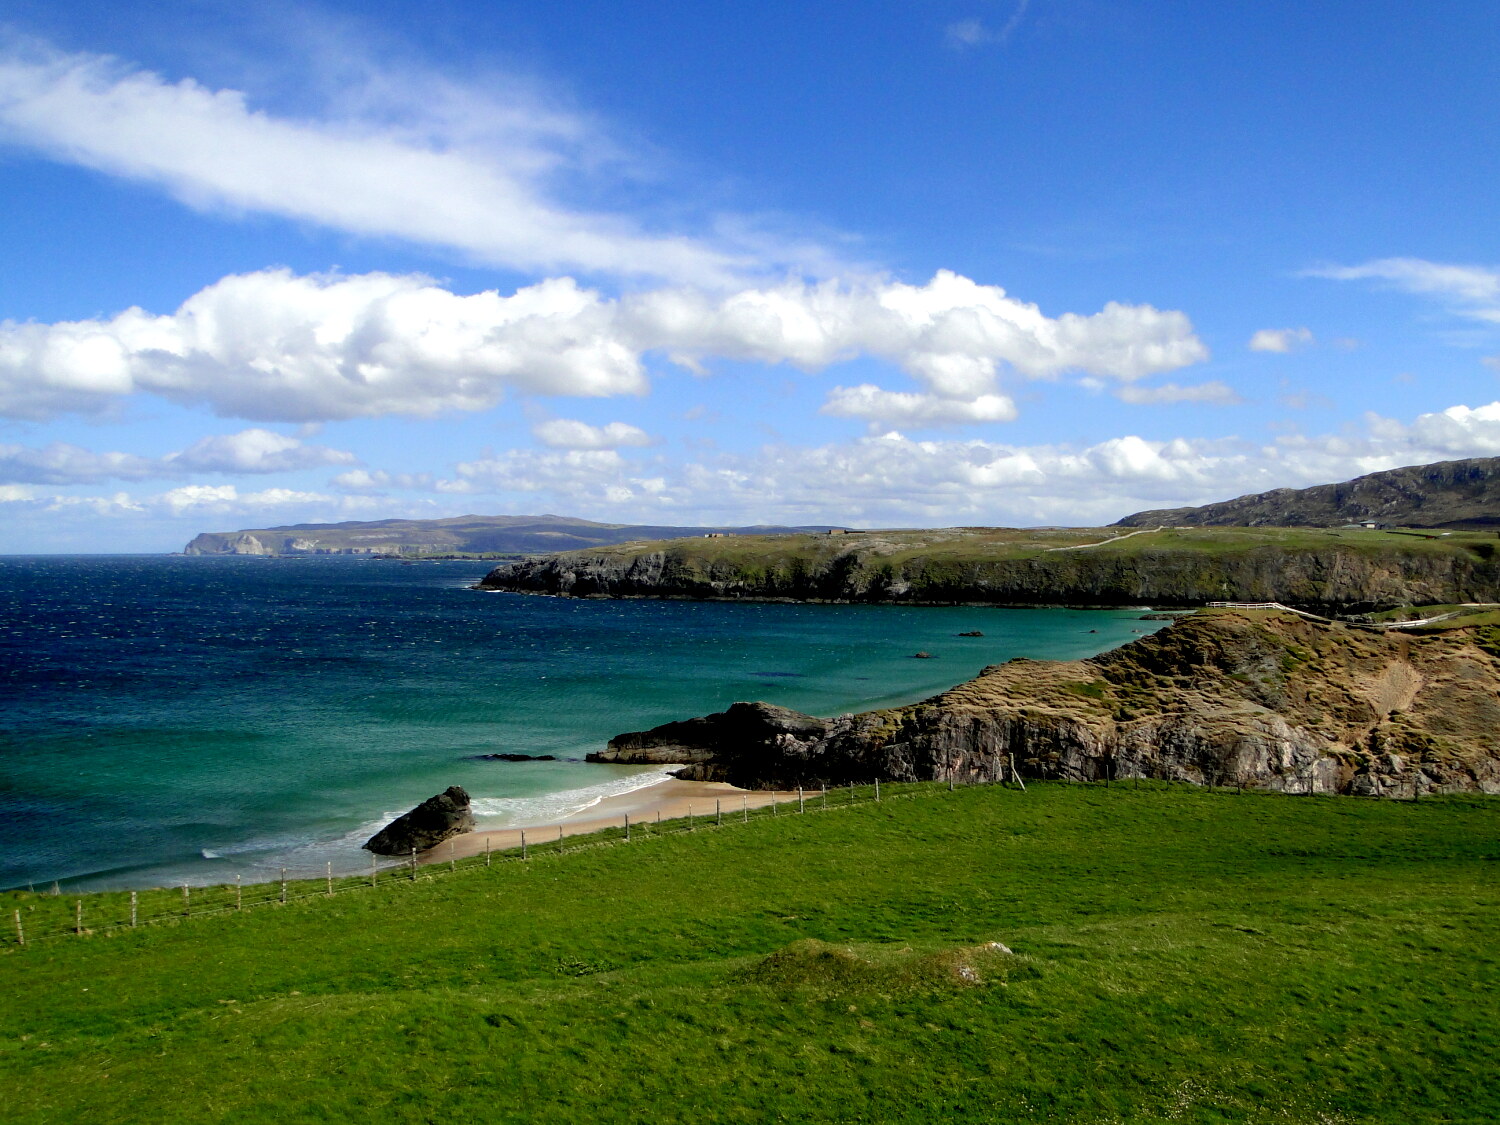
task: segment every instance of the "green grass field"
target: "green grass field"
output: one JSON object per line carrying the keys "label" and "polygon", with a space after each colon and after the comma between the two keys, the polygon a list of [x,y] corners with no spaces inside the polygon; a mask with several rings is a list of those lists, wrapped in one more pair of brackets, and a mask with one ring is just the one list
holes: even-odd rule
{"label": "green grass field", "polygon": [[[6,1122],[1184,1122],[1490,1122],[1500,1118],[1494,1054],[1500,1042],[1500,799],[1459,796],[1405,803],[1152,787],[1032,785],[1031,789],[890,787],[882,801],[644,838],[443,871],[243,910],[76,936],[40,937],[71,918],[72,900],[12,893],[3,904],[35,920],[37,939],[0,954],[4,1030],[0,1114]],[[89,896],[87,917],[119,921],[122,896]]]}

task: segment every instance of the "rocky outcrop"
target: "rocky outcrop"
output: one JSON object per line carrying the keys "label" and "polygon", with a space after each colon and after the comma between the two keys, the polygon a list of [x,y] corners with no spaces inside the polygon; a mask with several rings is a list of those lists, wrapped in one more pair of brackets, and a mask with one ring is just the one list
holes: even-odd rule
{"label": "rocky outcrop", "polygon": [[1493,527],[1500,524],[1500,458],[1474,458],[1387,470],[1344,482],[1299,489],[1284,488],[1198,507],[1144,511],[1121,519],[1116,526],[1149,527],[1161,525],[1226,526],[1332,526],[1370,521],[1401,527]]}
{"label": "rocky outcrop", "polygon": [[1444,604],[1500,600],[1500,554],[1495,543],[1449,540],[1378,546],[1330,541],[1308,546],[1258,539],[1250,532],[1229,543],[1194,540],[1190,534],[1135,538],[1115,546],[1079,549],[1015,548],[1025,531],[997,547],[979,539],[968,549],[961,530],[783,541],[740,541],[733,556],[716,555],[690,542],[639,549],[569,552],[496,567],[480,584],[481,588],[584,597],[646,597],[879,603],[1110,606],[1149,604],[1200,606],[1213,601],[1276,601],[1325,613],[1345,613],[1416,604]]}
{"label": "rocky outcrop", "polygon": [[413,850],[423,853],[453,836],[472,831],[475,825],[469,794],[460,786],[451,786],[442,793],[433,796],[391,822],[362,845],[364,849],[385,856],[409,855]]}
{"label": "rocky outcrop", "polygon": [[1085,780],[1144,778],[1246,786],[1300,793],[1329,792],[1408,796],[1446,789],[1500,791],[1500,645],[1483,630],[1460,630],[1434,637],[1395,636],[1318,623],[1278,612],[1201,613],[1100,657],[1070,663],[1019,659],[985,669],[977,678],[916,705],[820,720],[763,704],[736,703],[727,712],[616,738],[594,761],[687,763],[680,776],[764,788],[892,780],[990,780],[1009,776],[1013,767],[1022,777]]}

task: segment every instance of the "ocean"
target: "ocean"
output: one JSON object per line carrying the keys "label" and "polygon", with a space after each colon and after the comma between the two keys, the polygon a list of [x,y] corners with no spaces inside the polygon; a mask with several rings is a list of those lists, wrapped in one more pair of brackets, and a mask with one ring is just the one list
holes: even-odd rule
{"label": "ocean", "polygon": [[[142,556],[0,557],[0,887],[103,889],[270,879],[285,865],[293,876],[368,870],[370,857],[358,846],[386,821],[451,784],[470,791],[481,828],[545,823],[664,777],[663,769],[589,764],[581,759],[618,733],[723,709],[736,700],[762,699],[814,714],[830,715],[921,699],[1010,657],[1081,659],[1160,627],[1134,611],[571,600],[470,590],[491,564],[472,561],[399,562],[363,559]],[[554,761],[498,761],[481,755],[550,755]]]}

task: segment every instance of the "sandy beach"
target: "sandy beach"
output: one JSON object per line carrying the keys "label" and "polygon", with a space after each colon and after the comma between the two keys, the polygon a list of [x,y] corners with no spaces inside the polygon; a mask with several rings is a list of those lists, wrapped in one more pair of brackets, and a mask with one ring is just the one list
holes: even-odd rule
{"label": "sandy beach", "polygon": [[[560,821],[495,830],[481,830],[455,837],[421,856],[418,861],[437,863],[484,853],[487,846],[494,851],[520,847],[522,831],[530,844],[556,840],[560,831],[563,837],[592,833],[608,827],[621,827],[627,814],[633,826],[691,816],[713,817],[718,803],[725,817],[742,814],[744,808],[759,808],[773,803],[797,805],[797,792],[747,791],[725,783],[669,780],[605,799]],[[815,790],[807,795],[809,801],[817,799]]]}

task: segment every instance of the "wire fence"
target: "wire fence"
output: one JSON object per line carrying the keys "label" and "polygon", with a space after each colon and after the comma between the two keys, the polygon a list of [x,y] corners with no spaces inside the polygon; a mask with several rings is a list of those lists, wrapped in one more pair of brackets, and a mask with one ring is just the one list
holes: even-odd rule
{"label": "wire fence", "polygon": [[[515,846],[459,857],[453,840],[393,862],[372,859],[371,870],[361,874],[334,874],[330,863],[319,877],[289,877],[287,868],[270,882],[236,882],[209,886],[182,885],[116,892],[64,893],[56,883],[50,891],[10,891],[3,896],[10,919],[10,932],[0,942],[14,949],[61,938],[114,933],[198,917],[232,915],[246,910],[355,893],[380,893],[469,871],[563,856],[604,847],[864,805],[885,800],[929,797],[978,786],[1002,786],[1024,793],[1029,781],[1014,774],[962,780],[855,785],[799,790],[797,797],[751,807],[747,800],[721,799],[686,816],[664,820],[632,820],[627,814],[619,825],[569,837],[555,827],[524,830]],[[1162,792],[1194,790],[1211,794],[1272,793],[1276,791],[1221,784],[1211,776],[1202,785],[1136,777],[1093,780],[1030,780],[1029,784]],[[1279,795],[1297,795],[1284,788]]]}

